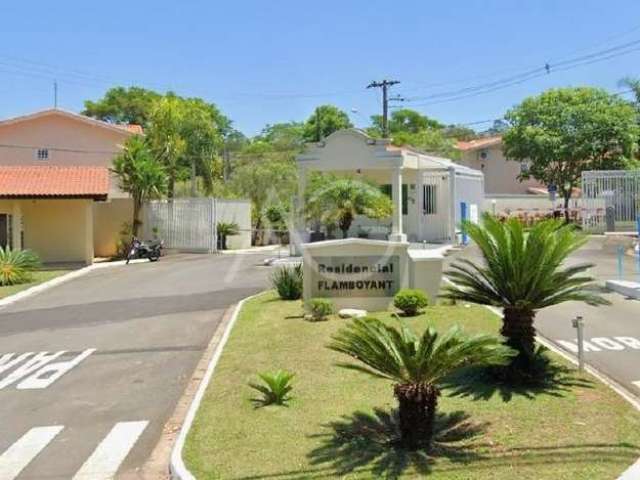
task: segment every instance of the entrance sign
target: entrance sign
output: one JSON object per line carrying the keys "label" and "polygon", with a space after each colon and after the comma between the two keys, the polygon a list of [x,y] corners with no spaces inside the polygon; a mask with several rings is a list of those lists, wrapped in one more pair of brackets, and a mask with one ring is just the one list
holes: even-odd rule
{"label": "entrance sign", "polygon": [[315,257],[317,265],[317,270],[312,270],[313,279],[311,283],[312,290],[311,297],[347,297],[351,296],[366,297],[393,297],[400,287],[400,271],[399,258],[396,254],[389,257],[367,256],[349,256]]}
{"label": "entrance sign", "polygon": [[370,311],[387,310],[395,295],[401,288],[420,288],[432,299],[436,298],[440,286],[443,259],[440,253],[422,249],[409,251],[409,242],[395,242],[356,238],[348,238],[303,244],[303,294],[305,302],[313,298],[319,297],[331,299],[337,309],[350,308],[364,309]]}

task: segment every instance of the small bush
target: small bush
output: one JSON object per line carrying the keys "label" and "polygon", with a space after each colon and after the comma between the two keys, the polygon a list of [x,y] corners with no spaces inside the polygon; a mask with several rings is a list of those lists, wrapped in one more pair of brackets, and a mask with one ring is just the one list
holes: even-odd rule
{"label": "small bush", "polygon": [[426,294],[420,290],[416,289],[401,289],[394,297],[394,306],[403,312],[406,316],[413,316],[418,314],[421,309],[427,306],[429,302]]}
{"label": "small bush", "polygon": [[16,285],[29,282],[33,279],[32,272],[41,265],[40,260],[37,254],[30,250],[12,250],[8,247],[4,248],[0,247],[0,286]]}
{"label": "small bush", "polygon": [[325,320],[327,316],[332,314],[334,311],[334,306],[332,302],[328,299],[322,298],[311,298],[307,304],[307,308],[311,315],[313,320],[318,321]]}
{"label": "small bush", "polygon": [[257,374],[263,383],[249,383],[249,386],[262,394],[262,398],[256,400],[256,402],[262,405],[285,405],[291,398],[290,393],[293,388],[291,384],[294,374],[283,370],[278,370],[274,372],[265,372]]}
{"label": "small bush", "polygon": [[296,300],[302,298],[303,282],[303,273],[302,264],[297,264],[293,266],[283,266],[276,269],[272,276],[272,285],[277,291],[281,299],[286,300]]}

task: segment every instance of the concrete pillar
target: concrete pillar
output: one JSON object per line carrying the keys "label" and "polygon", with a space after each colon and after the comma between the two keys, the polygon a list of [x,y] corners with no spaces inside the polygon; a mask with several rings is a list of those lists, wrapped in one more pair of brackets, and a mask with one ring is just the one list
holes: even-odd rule
{"label": "concrete pillar", "polygon": [[22,241],[22,210],[20,201],[15,201],[13,204],[11,220],[11,230],[12,234],[11,243],[13,250],[18,250],[23,248]]}
{"label": "concrete pillar", "polygon": [[88,266],[93,263],[94,253],[94,237],[93,233],[94,229],[93,220],[93,201],[89,200],[85,200],[85,219],[84,217],[85,224],[85,262]]}
{"label": "concrete pillar", "polygon": [[448,178],[450,199],[449,210],[449,232],[450,240],[453,244],[457,244],[457,238],[456,234],[457,224],[456,219],[458,215],[459,207],[457,203],[456,181],[455,168],[450,166]]}
{"label": "concrete pillar", "polygon": [[392,168],[391,183],[393,209],[392,218],[392,230],[389,239],[390,241],[405,242],[407,241],[407,237],[403,230],[402,203],[402,190],[403,184],[402,167],[400,166]]}

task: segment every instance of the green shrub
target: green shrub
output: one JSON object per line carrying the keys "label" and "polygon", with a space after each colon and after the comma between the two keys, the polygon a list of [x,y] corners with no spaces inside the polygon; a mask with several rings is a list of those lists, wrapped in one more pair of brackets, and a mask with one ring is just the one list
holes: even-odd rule
{"label": "green shrub", "polygon": [[403,312],[406,316],[413,316],[419,313],[420,310],[428,305],[429,301],[427,295],[419,289],[401,289],[394,297],[394,306]]}
{"label": "green shrub", "polygon": [[325,320],[327,316],[332,314],[334,311],[334,306],[332,302],[328,299],[322,298],[311,298],[307,303],[307,308],[313,319],[317,321]]}
{"label": "green shrub", "polygon": [[272,276],[272,285],[277,291],[281,299],[286,300],[296,300],[302,298],[303,282],[303,276],[302,263],[291,266],[281,266],[276,269]]}
{"label": "green shrub", "polygon": [[32,272],[41,265],[40,260],[37,254],[30,250],[12,250],[8,247],[4,248],[0,247],[0,286],[16,285],[32,281]]}
{"label": "green shrub", "polygon": [[227,250],[227,237],[229,236],[238,235],[240,231],[239,225],[234,222],[218,222],[217,225],[218,249],[222,250]]}
{"label": "green shrub", "polygon": [[262,398],[256,400],[256,402],[262,405],[285,405],[291,398],[290,393],[293,388],[291,384],[294,374],[283,370],[278,370],[274,372],[265,372],[257,374],[263,383],[256,383],[252,382],[248,385],[262,394]]}

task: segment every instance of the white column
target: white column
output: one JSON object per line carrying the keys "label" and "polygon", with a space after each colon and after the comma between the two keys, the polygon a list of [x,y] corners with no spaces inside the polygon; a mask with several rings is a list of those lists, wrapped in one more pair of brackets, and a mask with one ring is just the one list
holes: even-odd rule
{"label": "white column", "polygon": [[457,244],[457,238],[456,234],[457,226],[456,218],[458,217],[459,206],[457,203],[456,182],[456,178],[455,171],[454,167],[449,167],[449,176],[448,176],[450,199],[449,212],[449,220],[450,240],[452,244]]}
{"label": "white column", "polygon": [[12,223],[11,228],[12,233],[12,237],[11,242],[13,250],[18,250],[23,248],[22,241],[22,212],[21,205],[19,201],[14,201],[13,206],[11,219]]}
{"label": "white column", "polygon": [[389,236],[389,241],[406,242],[407,238],[403,230],[402,205],[402,190],[403,184],[402,167],[398,166],[392,169],[391,184],[393,209],[392,218],[392,230]]}
{"label": "white column", "polygon": [[289,228],[290,232],[290,253],[294,255],[302,255],[300,244],[307,241],[306,235],[305,206],[305,195],[307,175],[307,170],[305,167],[298,165],[298,190],[294,205],[294,212],[293,223]]}

